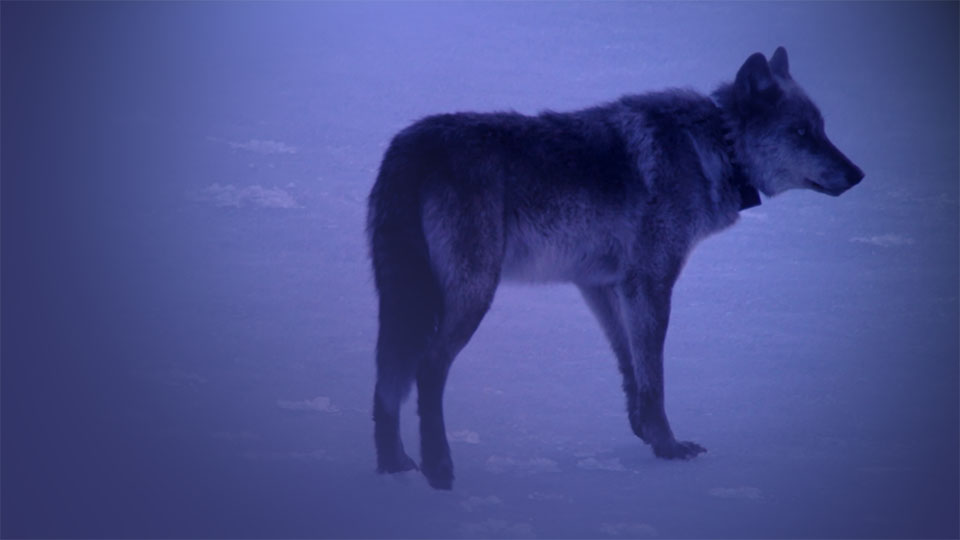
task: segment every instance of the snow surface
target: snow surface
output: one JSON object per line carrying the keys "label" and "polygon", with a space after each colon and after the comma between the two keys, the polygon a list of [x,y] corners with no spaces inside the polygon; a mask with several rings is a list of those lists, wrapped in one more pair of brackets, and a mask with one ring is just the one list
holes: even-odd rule
{"label": "snow surface", "polygon": [[[3,2],[2,7],[2,537],[612,537],[956,537],[958,533],[958,5],[954,3],[135,3],[63,4]],[[677,285],[667,346],[667,408],[677,436],[702,443],[710,452],[688,463],[660,461],[629,431],[614,359],[577,291],[567,285],[503,286],[488,316],[452,369],[445,410],[457,475],[453,492],[435,492],[418,473],[376,476],[370,420],[376,308],[364,237],[365,200],[382,154],[392,134],[422,115],[461,110],[569,110],[648,90],[682,85],[706,92],[731,77],[750,53],[787,46],[794,76],[820,105],[833,141],[868,174],[862,184],[836,200],[813,193],[789,193],[747,211],[738,226],[699,245]],[[402,421],[407,449],[417,456],[415,407],[408,402]]]}

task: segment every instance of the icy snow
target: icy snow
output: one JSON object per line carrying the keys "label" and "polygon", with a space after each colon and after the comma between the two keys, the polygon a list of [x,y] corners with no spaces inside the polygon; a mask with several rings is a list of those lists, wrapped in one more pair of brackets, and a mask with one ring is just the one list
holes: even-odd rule
{"label": "icy snow", "polygon": [[882,234],[884,235],[860,236],[851,238],[851,242],[856,242],[874,245],[881,247],[902,246],[915,244],[915,241],[911,238],[906,236],[895,234]]}
{"label": "icy snow", "polygon": [[[3,537],[405,538],[807,538],[956,537],[958,533],[958,136],[957,3],[612,2],[428,3],[142,3],[60,4],[4,2],[3,9],[3,221],[2,533]],[[732,77],[748,55],[788,47],[793,75],[822,109],[831,140],[867,173],[864,182],[839,198],[792,191],[743,214],[740,224],[698,245],[676,287],[666,347],[666,406],[677,438],[700,443],[710,451],[689,462],[660,461],[629,430],[615,359],[578,292],[570,285],[504,286],[476,335],[453,365],[444,401],[456,474],[453,493],[432,491],[418,472],[376,475],[371,414],[377,313],[365,235],[366,202],[383,152],[394,133],[423,115],[462,110],[535,112],[586,107],[630,93],[680,86],[707,92]],[[419,460],[415,391],[401,413],[406,452]]]}
{"label": "icy snow", "polygon": [[277,405],[283,409],[298,411],[338,412],[338,408],[332,405],[329,397],[321,396],[310,399],[297,401],[283,400],[278,400]]}
{"label": "icy snow", "polygon": [[229,207],[291,208],[296,208],[298,204],[290,193],[279,187],[263,187],[259,185],[240,187],[230,184],[222,185],[218,183],[214,183],[195,193],[188,194],[189,197],[198,202],[207,203],[217,207]]}

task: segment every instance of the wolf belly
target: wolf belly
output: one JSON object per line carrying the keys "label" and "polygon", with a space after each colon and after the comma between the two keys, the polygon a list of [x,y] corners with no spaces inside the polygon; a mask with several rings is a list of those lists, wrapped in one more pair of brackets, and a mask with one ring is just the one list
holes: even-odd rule
{"label": "wolf belly", "polygon": [[542,282],[609,283],[616,281],[622,274],[626,265],[627,247],[623,239],[616,236],[611,232],[596,229],[579,231],[574,227],[565,231],[555,231],[550,235],[530,227],[515,227],[507,230],[505,252],[502,270],[502,278],[512,281]]}

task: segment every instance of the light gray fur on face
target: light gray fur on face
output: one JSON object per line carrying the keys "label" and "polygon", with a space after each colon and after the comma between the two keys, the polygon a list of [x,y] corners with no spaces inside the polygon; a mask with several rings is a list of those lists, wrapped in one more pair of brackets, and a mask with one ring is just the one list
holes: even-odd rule
{"label": "light gray fur on face", "polygon": [[[819,178],[828,172],[830,164],[826,157],[811,151],[798,143],[796,129],[813,130],[819,121],[818,109],[794,81],[775,77],[776,83],[783,93],[781,104],[777,106],[776,115],[769,118],[764,122],[748,126],[741,135],[738,145],[739,153],[758,188],[767,196],[774,196],[791,189],[806,188],[806,179]],[[843,173],[837,169],[837,174]]]}
{"label": "light gray fur on face", "polygon": [[738,125],[734,144],[738,155],[755,186],[769,197],[791,189],[802,188],[837,194],[850,187],[848,176],[851,165],[829,141],[824,131],[822,117],[817,107],[790,75],[785,51],[780,47],[770,61],[768,71],[757,76],[763,84],[779,89],[778,100],[763,113]]}
{"label": "light gray fur on face", "polygon": [[829,192],[843,191],[848,186],[846,176],[847,168],[844,160],[829,141],[823,129],[823,121],[817,108],[793,80],[778,81],[783,92],[783,104],[778,107],[778,116],[767,123],[744,131],[741,143],[745,163],[762,191],[770,197],[789,190],[799,188],[810,189],[814,185]]}

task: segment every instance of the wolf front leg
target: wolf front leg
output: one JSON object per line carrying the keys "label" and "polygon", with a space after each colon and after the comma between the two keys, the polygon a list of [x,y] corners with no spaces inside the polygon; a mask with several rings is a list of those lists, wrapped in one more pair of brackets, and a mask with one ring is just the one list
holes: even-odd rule
{"label": "wolf front leg", "polygon": [[624,326],[620,302],[614,285],[578,285],[583,297],[599,322],[618,361],[618,367],[622,376],[622,387],[626,397],[626,406],[631,427],[639,438],[643,436],[637,429],[640,425],[637,415],[639,410],[637,404],[637,387],[628,334]]}
{"label": "wolf front leg", "polygon": [[664,399],[663,352],[670,311],[671,294],[678,270],[665,276],[634,275],[619,285],[618,292],[625,325],[628,335],[636,385],[636,411],[631,411],[630,418],[633,430],[642,440],[651,445],[656,456],[667,459],[690,459],[707,450],[696,443],[676,440],[666,417]]}

